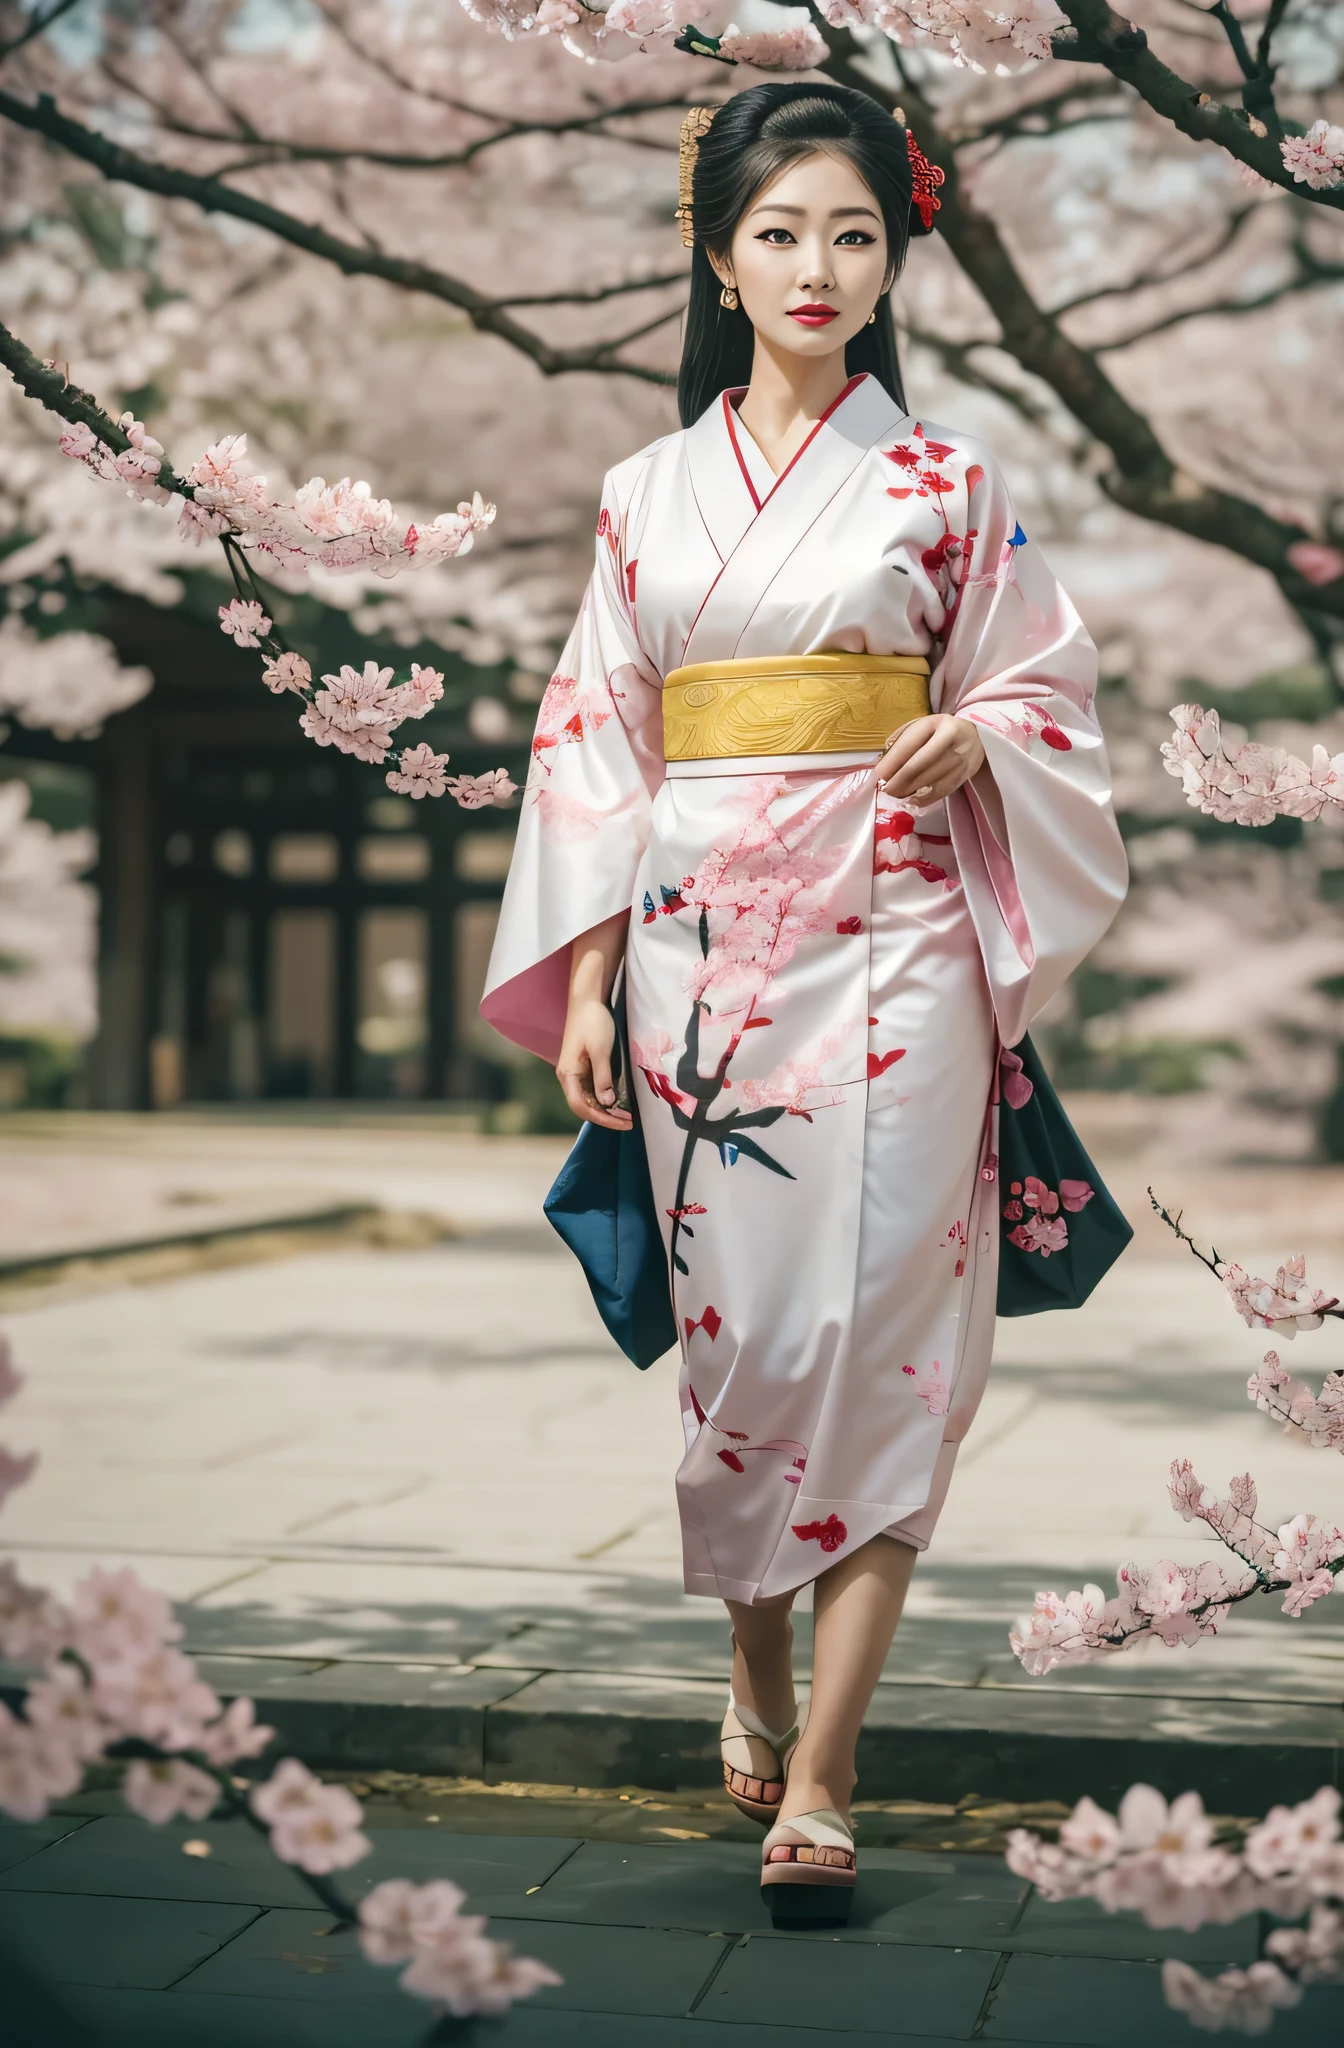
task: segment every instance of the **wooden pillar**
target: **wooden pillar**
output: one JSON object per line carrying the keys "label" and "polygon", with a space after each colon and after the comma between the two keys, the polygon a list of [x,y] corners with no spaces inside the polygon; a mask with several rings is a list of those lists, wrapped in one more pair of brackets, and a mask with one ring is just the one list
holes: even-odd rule
{"label": "wooden pillar", "polygon": [[96,879],[100,896],[99,969],[99,1030],[90,1055],[91,1096],[94,1107],[119,1110],[140,1109],[148,1105],[147,1043],[151,1026],[151,983],[156,886],[155,831],[156,800],[149,723],[137,707],[111,721],[100,755],[98,804],[99,858]]}

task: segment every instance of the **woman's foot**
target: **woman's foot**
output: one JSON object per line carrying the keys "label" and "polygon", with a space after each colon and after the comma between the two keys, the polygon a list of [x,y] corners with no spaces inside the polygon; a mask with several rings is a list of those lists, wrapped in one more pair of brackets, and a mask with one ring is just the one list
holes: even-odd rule
{"label": "woman's foot", "polygon": [[761,1886],[774,1919],[840,1922],[847,1918],[857,1876],[857,1864],[852,1833],[843,1815],[827,1806],[776,1823],[767,1836],[763,1848]]}
{"label": "woman's foot", "polygon": [[721,1733],[721,1750],[725,1789],[733,1802],[744,1815],[768,1827],[778,1816],[787,1776],[789,1758],[799,1737],[796,1723],[784,1731],[775,1731],[731,1694]]}
{"label": "woman's foot", "polygon": [[853,1770],[819,1768],[809,1752],[810,1746],[805,1736],[799,1743],[792,1758],[784,1796],[780,1803],[779,1817],[782,1821],[819,1811],[828,1811],[838,1815],[846,1826],[850,1826],[850,1806],[856,1780]]}

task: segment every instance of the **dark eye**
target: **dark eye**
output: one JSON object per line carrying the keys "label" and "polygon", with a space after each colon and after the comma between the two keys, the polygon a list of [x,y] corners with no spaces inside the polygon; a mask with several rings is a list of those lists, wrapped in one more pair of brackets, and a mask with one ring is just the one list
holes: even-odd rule
{"label": "dark eye", "polygon": [[868,246],[873,244],[876,238],[871,232],[859,229],[845,231],[838,239],[837,246]]}
{"label": "dark eye", "polygon": [[775,227],[762,232],[755,238],[772,246],[787,246],[795,240],[790,231],[782,227]]}

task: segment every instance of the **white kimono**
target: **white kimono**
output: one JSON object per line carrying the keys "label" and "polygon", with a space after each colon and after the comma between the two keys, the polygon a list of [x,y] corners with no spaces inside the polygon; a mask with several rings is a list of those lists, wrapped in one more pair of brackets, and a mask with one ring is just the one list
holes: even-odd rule
{"label": "white kimono", "polygon": [[[592,582],[541,715],[482,1013],[503,1034],[554,1062],[560,1047],[572,939],[628,909],[627,992],[636,1102],[672,1267],[686,1451],[677,1479],[687,1591],[753,1602],[799,1586],[880,1531],[924,1548],[989,1372],[1000,1222],[982,1161],[995,1144],[988,1107],[997,1039],[1010,1046],[1104,932],[1123,897],[1126,873],[1094,702],[1096,653],[1071,604],[1022,530],[987,448],[904,414],[873,377],[856,378],[777,479],[724,395],[695,424],[628,459],[606,479]],[[928,657],[933,708],[976,720],[991,772],[919,815],[877,791],[873,754],[664,763],[660,697],[663,676],[690,662],[828,650]]]}

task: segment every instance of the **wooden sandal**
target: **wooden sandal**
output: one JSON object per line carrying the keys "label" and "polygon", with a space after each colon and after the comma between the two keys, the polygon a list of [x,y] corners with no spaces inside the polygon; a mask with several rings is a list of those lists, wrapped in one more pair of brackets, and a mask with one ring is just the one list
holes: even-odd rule
{"label": "wooden sandal", "polygon": [[730,1688],[728,1709],[721,1729],[721,1751],[725,1789],[738,1810],[757,1823],[768,1827],[776,1819],[786,1780],[789,1760],[801,1733],[797,1722],[782,1735],[770,1730],[753,1711],[735,1701]]}
{"label": "wooden sandal", "polygon": [[836,1810],[826,1808],[778,1822],[766,1836],[762,1854],[762,1894],[775,1920],[846,1921],[857,1879],[857,1862],[852,1831]]}

